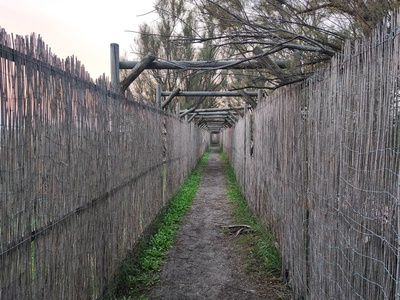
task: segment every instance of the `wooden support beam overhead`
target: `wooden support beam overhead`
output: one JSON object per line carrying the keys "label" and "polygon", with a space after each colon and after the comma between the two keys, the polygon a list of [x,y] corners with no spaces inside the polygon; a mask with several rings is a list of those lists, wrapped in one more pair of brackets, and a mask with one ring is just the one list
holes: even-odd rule
{"label": "wooden support beam overhead", "polygon": [[212,113],[214,114],[204,113],[195,113],[197,114],[197,118],[198,117],[214,118],[212,117],[220,118],[225,118],[229,115],[228,114]]}
{"label": "wooden support beam overhead", "polygon": [[229,114],[234,120],[235,118],[235,122],[237,122],[239,119],[236,114],[233,114],[230,110]]}
{"label": "wooden support beam overhead", "polygon": [[234,126],[235,125],[235,121],[234,123],[231,119],[227,118],[226,121],[231,125],[229,126]]}
{"label": "wooden support beam overhead", "polygon": [[207,120],[212,119],[224,119],[228,117],[228,115],[202,115],[198,114],[197,116],[196,114],[196,118],[198,118],[202,117]]}
{"label": "wooden support beam overhead", "polygon": [[[204,61],[159,61],[161,60],[154,61],[145,68],[150,69],[173,69],[196,70],[201,70],[224,69],[254,69],[265,68],[266,66],[262,63],[255,59],[250,60],[238,60]],[[119,61],[119,69],[131,69],[141,62],[138,61]],[[285,60],[278,60],[273,63],[282,68],[286,68],[289,62]]]}
{"label": "wooden support beam overhead", "polygon": [[186,110],[182,113],[180,114],[180,118],[181,118],[190,113],[191,112],[192,112],[197,108],[195,106],[191,108],[187,110]]}
{"label": "wooden support beam overhead", "polygon": [[197,113],[194,113],[188,120],[188,122],[191,122],[197,115]]}
{"label": "wooden support beam overhead", "polygon": [[[208,116],[202,119],[205,120],[203,121],[210,122],[212,120],[216,120],[221,121],[219,120],[224,120],[228,119],[228,116]],[[199,115],[195,116],[195,119],[198,120],[199,116],[197,116]]]}
{"label": "wooden support beam overhead", "polygon": [[[180,93],[175,96],[196,97],[240,97],[243,95],[238,91],[180,91]],[[246,92],[247,95],[252,97],[256,97],[258,96],[258,92]],[[174,92],[167,91],[163,91],[160,96],[169,96]]]}
{"label": "wooden support beam overhead", "polygon": [[[235,107],[230,104],[227,105],[234,110],[242,119],[243,117],[243,113],[240,111]],[[247,106],[243,107],[247,109]]]}
{"label": "wooden support beam overhead", "polygon": [[220,133],[221,132],[221,128],[209,128],[208,131],[212,133]]}
{"label": "wooden support beam overhead", "polygon": [[190,113],[186,110],[181,111],[180,114],[182,116],[187,115],[191,116],[188,122],[194,120],[199,127],[204,128],[210,126],[210,123],[218,121],[220,125],[215,125],[219,128],[223,128],[223,124],[229,123],[229,126],[234,126],[239,118],[236,112],[241,112],[238,110],[242,110],[245,108],[242,106],[235,107],[210,108],[202,109],[196,109]]}
{"label": "wooden support beam overhead", "polygon": [[220,131],[224,128],[226,127],[208,127],[207,130],[212,131]]}
{"label": "wooden support beam overhead", "polygon": [[238,120],[234,118],[230,115],[229,114],[227,119],[231,120],[235,125],[237,121]]}
{"label": "wooden support beam overhead", "polygon": [[131,72],[121,83],[121,92],[124,92],[135,79],[146,69],[150,66],[150,65],[156,58],[153,54],[149,53],[144,57],[142,61],[134,66]]}
{"label": "wooden support beam overhead", "polygon": [[208,127],[217,127],[221,128],[225,123],[203,123]]}
{"label": "wooden support beam overhead", "polygon": [[225,118],[232,115],[236,118],[234,119],[238,119],[236,113],[231,113],[231,114],[227,112],[219,113],[218,112],[212,113],[197,113],[196,111],[188,114],[191,115],[196,114],[197,119],[198,118],[205,117],[221,117]]}
{"label": "wooden support beam overhead", "polygon": [[227,111],[231,111],[235,109],[238,110],[242,110],[245,108],[242,106],[237,106],[233,107],[229,107],[213,108],[197,109],[194,111],[199,113],[202,112],[208,112]]}
{"label": "wooden support beam overhead", "polygon": [[[247,103],[252,107],[254,108],[258,105],[257,104],[248,93],[242,90],[238,91],[246,102]],[[257,95],[258,97],[258,93],[257,91]]]}
{"label": "wooden support beam overhead", "polygon": [[225,119],[224,121],[212,121],[206,123],[209,125],[221,125],[226,124],[226,123]]}
{"label": "wooden support beam overhead", "polygon": [[[284,83],[288,81],[285,75],[280,66],[270,59],[268,55],[264,55],[266,56],[261,56],[258,60],[261,64],[267,68],[280,80]],[[253,50],[254,55],[261,55],[264,53],[260,47],[256,46]]]}
{"label": "wooden support beam overhead", "polygon": [[226,111],[222,111],[218,112],[219,111],[211,112],[198,112],[198,110],[196,110],[190,114],[197,114],[202,116],[205,115],[203,116],[210,115],[227,115],[230,113]]}
{"label": "wooden support beam overhead", "polygon": [[[174,90],[162,104],[161,107],[163,110],[173,99],[173,98],[179,94],[181,90],[179,89],[181,88],[178,88]],[[161,93],[162,95],[162,92]]]}

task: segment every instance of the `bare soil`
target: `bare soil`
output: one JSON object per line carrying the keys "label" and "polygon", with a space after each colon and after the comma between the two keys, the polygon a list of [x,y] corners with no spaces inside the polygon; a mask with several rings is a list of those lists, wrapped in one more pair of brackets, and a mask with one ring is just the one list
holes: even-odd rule
{"label": "bare soil", "polygon": [[207,299],[230,300],[277,299],[276,294],[264,283],[256,283],[243,269],[240,246],[236,243],[234,235],[227,234],[222,231],[221,226],[232,224],[232,205],[226,195],[226,186],[223,163],[218,154],[218,148],[212,147],[208,161],[204,167],[198,190],[193,202],[179,228],[174,246],[170,251],[163,265],[160,275],[160,280],[148,293],[149,299]]}

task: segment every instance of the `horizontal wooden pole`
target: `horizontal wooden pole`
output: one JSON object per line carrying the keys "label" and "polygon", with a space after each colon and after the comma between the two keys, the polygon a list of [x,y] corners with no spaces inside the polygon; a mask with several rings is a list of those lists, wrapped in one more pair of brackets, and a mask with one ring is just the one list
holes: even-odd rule
{"label": "horizontal wooden pole", "polygon": [[218,111],[214,112],[199,112],[195,111],[190,114],[196,114],[200,117],[201,116],[214,116],[212,115],[221,116],[226,116],[230,113],[228,112],[223,111],[219,112]]}
{"label": "horizontal wooden pole", "polygon": [[[148,69],[176,69],[195,70],[230,69],[253,69],[266,68],[266,66],[256,60],[230,60],[228,61],[155,61],[146,67]],[[131,69],[141,62],[137,61],[119,61],[119,69]],[[286,68],[288,66],[289,62],[285,60],[273,61],[276,65],[282,68]]]}
{"label": "horizontal wooden pole", "polygon": [[[240,92],[232,91],[181,91],[175,96],[196,97],[202,96],[207,97],[242,97],[242,95]],[[174,92],[167,91],[163,91],[160,96],[169,96]],[[258,92],[246,92],[246,94],[253,97],[257,97],[258,96]]]}
{"label": "horizontal wooden pole", "polygon": [[[235,107],[230,104],[227,105],[234,110],[240,117],[243,117],[244,113],[239,110]],[[246,110],[245,111],[248,109],[248,105],[245,105]]]}
{"label": "horizontal wooden pole", "polygon": [[213,125],[220,126],[224,124],[229,123],[225,120],[223,121],[212,121],[202,122],[210,126]]}
{"label": "horizontal wooden pole", "polygon": [[229,116],[227,115],[202,115],[200,116],[196,116],[197,118],[212,119],[225,119]]}
{"label": "horizontal wooden pole", "polygon": [[199,112],[197,113],[206,112],[227,112],[232,111],[236,109],[237,110],[243,110],[244,108],[244,106],[237,106],[233,107],[233,106],[231,107],[227,107],[211,108],[197,109],[193,112]]}

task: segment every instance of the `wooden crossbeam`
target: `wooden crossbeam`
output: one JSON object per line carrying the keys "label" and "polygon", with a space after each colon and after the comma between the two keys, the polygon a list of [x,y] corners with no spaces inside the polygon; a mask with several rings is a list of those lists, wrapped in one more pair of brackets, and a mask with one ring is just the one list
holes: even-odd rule
{"label": "wooden crossbeam", "polygon": [[[148,64],[147,69],[173,69],[196,70],[225,69],[257,69],[267,67],[262,63],[254,58],[250,60],[232,60],[210,61],[160,61],[162,60],[153,61],[149,66]],[[131,69],[141,62],[138,61],[119,61],[119,69]],[[273,63],[281,68],[286,68],[289,62],[285,60],[278,60]]]}
{"label": "wooden crossbeam", "polygon": [[197,109],[194,111],[199,113],[202,112],[216,112],[231,111],[236,109],[237,110],[243,110],[244,108],[244,106],[234,106],[236,107],[230,106],[232,107],[228,107],[210,108]]}
{"label": "wooden crossbeam", "polygon": [[234,110],[240,117],[243,117],[243,113],[240,111],[235,107],[230,104],[227,105]]}
{"label": "wooden crossbeam", "polygon": [[192,111],[194,112],[190,114],[196,114],[200,116],[225,116],[229,115],[229,112],[198,112],[195,110],[196,111]]}
{"label": "wooden crossbeam", "polygon": [[205,119],[223,119],[227,118],[228,115],[203,115],[199,116],[199,115],[196,117],[201,117]]}
{"label": "wooden crossbeam", "polygon": [[[173,99],[173,98],[179,94],[181,90],[178,88],[175,90],[174,90],[162,104],[161,107],[163,110]],[[162,92],[161,93],[162,95]]]}
{"label": "wooden crossbeam", "polygon": [[[243,96],[241,92],[237,91],[180,91],[178,95],[175,96],[196,97],[241,97]],[[174,92],[167,91],[162,91],[160,96],[169,96]],[[246,92],[247,95],[252,97],[256,97],[258,96],[258,92]]]}
{"label": "wooden crossbeam", "polygon": [[230,111],[229,114],[234,120],[235,118],[235,121],[238,121],[240,119],[236,117],[238,116]]}
{"label": "wooden crossbeam", "polygon": [[191,122],[197,115],[197,113],[194,113],[188,120],[188,122]]}
{"label": "wooden crossbeam", "polygon": [[[257,104],[248,93],[249,92],[246,92],[241,90],[239,91],[238,91],[244,99],[246,102],[247,103],[253,107],[254,109],[257,105]],[[257,95],[258,97],[258,93],[257,91]]]}
{"label": "wooden crossbeam", "polygon": [[197,108],[195,106],[181,113],[180,116],[181,118],[190,113],[191,112],[192,112]]}
{"label": "wooden crossbeam", "polygon": [[[230,127],[234,126],[239,118],[236,112],[234,107],[226,107],[224,108],[197,109],[190,112],[186,110],[180,113],[182,117],[183,113],[191,115],[189,122],[195,120],[198,126],[209,131],[215,131],[220,132],[223,128]],[[236,107],[240,109],[244,109],[244,107]]]}
{"label": "wooden crossbeam", "polygon": [[228,115],[228,119],[232,121],[232,123],[233,121],[235,125],[238,119],[235,118],[230,115]]}
{"label": "wooden crossbeam", "polygon": [[[288,81],[284,73],[279,65],[274,61],[266,55],[265,56],[261,56],[258,60],[260,64],[267,68],[284,83]],[[257,55],[261,55],[264,53],[260,47],[256,46],[253,50],[253,53]]]}
{"label": "wooden crossbeam", "polygon": [[138,64],[135,65],[131,72],[121,83],[121,92],[124,92],[135,79],[156,59],[156,57],[150,53],[149,54],[145,56],[143,60]]}

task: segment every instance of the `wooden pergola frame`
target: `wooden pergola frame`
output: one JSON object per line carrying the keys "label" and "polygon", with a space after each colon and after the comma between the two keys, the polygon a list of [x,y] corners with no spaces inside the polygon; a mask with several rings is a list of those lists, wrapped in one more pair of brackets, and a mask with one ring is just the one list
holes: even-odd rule
{"label": "wooden pergola frame", "polygon": [[[197,109],[196,106],[182,111],[178,109],[180,118],[185,118],[189,122],[196,122],[197,125],[212,132],[219,132],[224,128],[230,127],[234,126],[238,119],[246,112],[248,108],[255,108],[257,104],[263,98],[263,91],[246,91],[242,90],[236,91],[182,91],[178,88],[173,91],[162,91],[162,87],[158,83],[156,91],[156,100],[157,106],[161,109],[166,109],[171,101],[176,97],[240,97],[245,100],[246,105],[238,107],[229,106],[224,108]],[[221,61],[157,61],[155,56],[150,53],[144,57],[141,61],[119,61],[119,45],[114,43],[110,45],[111,53],[111,81],[114,91],[123,93],[136,78],[146,69],[173,69],[196,70],[237,69],[246,69],[269,68],[271,64],[271,61],[268,65],[262,57],[256,60],[249,60],[241,61],[237,60]],[[119,73],[120,69],[132,69],[127,77],[120,82]],[[285,68],[287,63],[283,61],[273,62],[276,73],[279,68]],[[163,102],[162,97],[168,97]]]}

